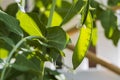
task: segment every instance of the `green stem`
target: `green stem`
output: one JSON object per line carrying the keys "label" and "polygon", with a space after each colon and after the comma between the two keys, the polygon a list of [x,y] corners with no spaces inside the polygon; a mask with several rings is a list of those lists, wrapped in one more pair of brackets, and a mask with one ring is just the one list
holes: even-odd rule
{"label": "green stem", "polygon": [[44,70],[45,66],[44,68],[45,63],[46,62],[42,61],[41,60],[40,67],[41,71],[40,69],[41,72],[39,76],[39,80],[43,80],[44,76]]}
{"label": "green stem", "polygon": [[4,68],[1,74],[1,76],[0,80],[4,80],[5,73],[7,68],[9,65],[10,60],[15,52],[22,44],[22,43],[28,39],[35,39],[33,38],[37,39],[35,38],[41,38],[37,36],[29,36],[27,37],[26,37],[19,41],[9,54],[8,59],[7,57],[6,64],[5,63]]}
{"label": "green stem", "polygon": [[48,19],[47,28],[50,27],[51,27],[52,20],[54,11],[55,10],[56,0],[52,0],[52,4],[49,17]]}

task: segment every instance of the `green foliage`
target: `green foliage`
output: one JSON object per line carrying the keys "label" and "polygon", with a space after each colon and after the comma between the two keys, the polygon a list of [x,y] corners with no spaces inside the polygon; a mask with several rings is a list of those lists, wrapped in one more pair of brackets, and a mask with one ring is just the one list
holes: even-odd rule
{"label": "green foliage", "polygon": [[[115,14],[115,12],[112,7],[117,6],[119,6],[120,2],[119,0],[108,0],[108,5],[106,6],[100,3],[95,0],[74,0],[70,3],[69,0],[34,0],[35,4],[33,10],[28,12],[21,12],[27,7],[24,7],[28,4],[25,4],[26,0],[23,0],[19,3],[14,3],[7,6],[6,10],[2,10],[2,8],[0,8],[0,42],[0,67],[2,63],[3,68],[0,69],[0,80],[16,80],[14,79],[21,80],[65,80],[65,79],[59,72],[48,69],[50,68],[45,68],[45,62],[49,61],[55,63],[57,60],[59,56],[60,56],[64,57],[65,55],[63,51],[69,43],[70,39],[68,35],[62,28],[62,26],[68,22],[70,20],[76,15],[81,15],[80,24],[80,32],[79,37],[74,50],[72,60],[73,64],[73,68],[76,69],[80,64],[84,58],[85,56],[91,40],[94,47],[97,41],[97,29],[96,20],[100,20],[101,23],[105,32],[105,36],[109,39],[111,39],[116,46],[118,42],[120,37],[120,31],[118,28],[117,22],[117,18]],[[12,63],[12,60],[16,60],[14,61]]]}
{"label": "green foliage", "polygon": [[6,8],[5,12],[10,15],[15,17],[18,10],[18,5],[15,3],[11,3],[13,4],[8,5],[7,10]]}
{"label": "green foliage", "polygon": [[[63,50],[64,49],[69,40],[69,37],[68,36],[62,28],[58,27],[52,27],[47,29],[47,33],[46,37],[48,40],[48,44],[53,47],[58,48],[56,49]],[[59,38],[59,36],[60,36],[60,37]]]}
{"label": "green foliage", "polygon": [[85,1],[83,0],[78,0],[75,4],[73,3],[70,8],[70,9],[67,14],[64,18],[64,19],[61,25],[65,24],[66,22],[70,20],[73,16],[80,12],[85,3]]}
{"label": "green foliage", "polygon": [[[95,23],[98,19],[99,20],[100,20],[101,23],[104,30],[104,35],[105,33],[106,38],[110,39],[114,42],[112,43],[117,46],[117,44],[120,38],[119,35],[115,36],[115,35],[120,33],[120,30],[118,28],[117,18],[115,8],[117,6],[119,6],[120,2],[119,0],[114,0],[116,1],[112,0],[108,0],[108,1],[107,5],[102,4],[94,0],[90,0],[91,7],[96,8],[94,9],[96,10],[92,11],[93,15],[93,19]],[[95,26],[93,27],[97,27],[96,24],[94,24]]]}
{"label": "green foliage", "polygon": [[22,71],[30,71],[36,73],[40,73],[41,72],[40,69],[40,63],[42,63],[38,60],[40,59],[34,58],[35,57],[31,55],[27,55],[31,53],[25,53],[23,54],[19,54],[16,56],[16,60],[14,64],[11,66],[17,70]]}
{"label": "green foliage", "polygon": [[[17,18],[20,22],[21,27],[30,35],[39,36],[43,37],[41,36],[43,36],[40,29],[38,27],[36,23],[30,16],[23,12],[19,11],[17,14]],[[39,20],[39,19],[38,18],[38,20]]]}
{"label": "green foliage", "polygon": [[19,26],[19,22],[13,17],[0,10],[0,21],[4,22],[7,28],[9,28],[9,30],[21,36],[23,36],[23,33]]}
{"label": "green foliage", "polygon": [[10,38],[3,36],[1,36],[0,39],[4,40],[4,41],[10,45],[12,47],[16,46],[15,45],[15,44]]}
{"label": "green foliage", "polygon": [[83,26],[86,20],[89,9],[89,0],[88,0],[85,2],[85,6],[84,4],[83,8],[81,12],[82,17],[81,21],[82,19],[81,23]]}
{"label": "green foliage", "polygon": [[105,11],[100,15],[100,19],[103,26],[104,29],[105,27],[105,34],[107,38],[111,38],[111,37],[113,34],[114,29],[117,27],[117,18],[112,11],[108,10],[106,11]]}
{"label": "green foliage", "polygon": [[[51,26],[56,26],[60,25],[60,24],[62,21],[62,19],[60,15],[56,12],[53,13],[53,17],[52,21]],[[49,15],[50,11],[45,11],[45,14],[48,19]]]}
{"label": "green foliage", "polygon": [[[8,49],[10,48],[7,47],[5,42],[1,41],[0,44],[1,44],[0,47],[0,59],[2,59],[7,57],[9,52]],[[4,53],[4,54],[3,55],[3,53]]]}
{"label": "green foliage", "polygon": [[114,0],[116,1],[112,0],[108,0],[108,5],[114,6],[119,5],[120,5],[120,0]]}

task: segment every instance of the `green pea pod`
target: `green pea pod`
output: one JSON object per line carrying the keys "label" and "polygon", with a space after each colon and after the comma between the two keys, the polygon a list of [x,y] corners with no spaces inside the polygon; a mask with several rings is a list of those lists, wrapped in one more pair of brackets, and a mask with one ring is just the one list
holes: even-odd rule
{"label": "green pea pod", "polygon": [[74,51],[72,58],[73,68],[76,69],[80,64],[84,58],[86,54],[87,50],[89,46],[92,34],[92,31],[93,23],[91,14],[88,10],[87,19],[86,17],[85,25],[83,25],[83,26],[80,30],[80,34],[76,45]]}

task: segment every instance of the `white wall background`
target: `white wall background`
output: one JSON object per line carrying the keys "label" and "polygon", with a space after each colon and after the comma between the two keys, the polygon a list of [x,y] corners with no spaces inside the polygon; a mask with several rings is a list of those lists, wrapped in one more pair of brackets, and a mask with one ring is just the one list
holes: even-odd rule
{"label": "white wall background", "polygon": [[7,5],[14,2],[16,0],[0,0],[1,1],[0,5],[1,5],[3,9],[6,9],[6,5]]}

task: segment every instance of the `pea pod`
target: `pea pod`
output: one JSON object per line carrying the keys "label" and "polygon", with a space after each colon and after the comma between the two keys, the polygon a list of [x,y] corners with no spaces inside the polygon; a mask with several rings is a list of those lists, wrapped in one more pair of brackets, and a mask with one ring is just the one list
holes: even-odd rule
{"label": "pea pod", "polygon": [[84,58],[86,54],[87,50],[89,46],[92,34],[92,30],[93,24],[92,17],[90,12],[88,12],[87,17],[85,22],[85,26],[84,24],[83,26],[80,30],[80,34],[76,45],[74,50],[72,58],[73,68],[76,69],[80,64]]}

